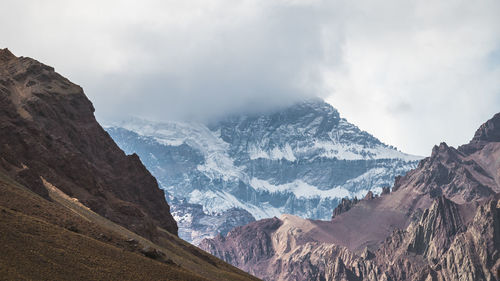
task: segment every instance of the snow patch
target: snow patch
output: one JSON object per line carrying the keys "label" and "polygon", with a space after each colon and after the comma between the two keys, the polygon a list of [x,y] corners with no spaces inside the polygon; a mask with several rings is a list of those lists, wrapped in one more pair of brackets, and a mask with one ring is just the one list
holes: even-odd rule
{"label": "snow patch", "polygon": [[283,213],[283,209],[274,207],[268,203],[264,203],[260,206],[256,206],[252,204],[242,202],[230,193],[223,191],[214,191],[210,190],[206,191],[195,190],[189,194],[189,203],[198,204],[202,204],[204,212],[210,215],[214,215],[228,210],[234,207],[244,209],[253,215],[257,219],[262,219],[281,215]]}
{"label": "snow patch", "polygon": [[248,151],[249,157],[252,160],[258,159],[260,158],[265,159],[276,160],[280,160],[285,159],[292,162],[296,160],[296,158],[291,147],[287,142],[283,148],[275,147],[269,151],[266,151],[262,149],[255,146],[251,146]]}
{"label": "snow patch", "polygon": [[267,191],[271,193],[275,193],[279,192],[284,193],[293,193],[296,198],[304,198],[306,199],[319,197],[322,198],[339,198],[350,197],[351,193],[344,188],[340,187],[336,187],[326,190],[321,190],[315,186],[306,183],[301,180],[296,180],[290,183],[278,185],[273,185],[267,181],[255,178],[251,178],[250,185],[257,190]]}
{"label": "snow patch", "polygon": [[243,176],[242,175],[243,167],[235,167],[232,160],[226,155],[222,154],[215,153],[210,155],[205,159],[205,164],[197,166],[197,170],[203,173],[212,180],[217,179],[221,179],[225,181],[236,181]]}

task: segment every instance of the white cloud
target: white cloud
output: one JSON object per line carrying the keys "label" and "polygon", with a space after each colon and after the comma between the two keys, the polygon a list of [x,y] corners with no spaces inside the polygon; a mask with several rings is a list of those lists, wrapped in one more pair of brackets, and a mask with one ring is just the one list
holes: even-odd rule
{"label": "white cloud", "polygon": [[343,60],[341,68],[332,68],[325,71],[324,76],[334,94],[328,100],[338,107],[348,119],[373,133],[382,139],[407,151],[425,155],[429,153],[432,145],[444,141],[456,145],[467,142],[480,124],[500,110],[500,60],[492,61],[491,54],[500,48],[500,21],[495,11],[499,9],[499,3],[491,1],[467,2],[447,2],[438,6],[418,1],[408,9],[398,7],[390,13],[369,12],[373,7],[363,5],[360,18],[353,17],[346,22]]}
{"label": "white cloud", "polygon": [[350,121],[385,141],[409,153],[428,154],[432,145],[443,140],[455,145],[466,142],[480,124],[500,109],[500,9],[500,2],[495,0],[463,1],[334,1],[266,0],[106,1],[53,1],[0,0],[6,12],[0,19],[0,43],[18,55],[29,56],[56,67],[58,71],[83,87],[96,106],[98,117],[107,118],[120,114],[146,115],[151,118],[213,118],[229,113],[270,108],[307,96],[318,95],[325,97]]}

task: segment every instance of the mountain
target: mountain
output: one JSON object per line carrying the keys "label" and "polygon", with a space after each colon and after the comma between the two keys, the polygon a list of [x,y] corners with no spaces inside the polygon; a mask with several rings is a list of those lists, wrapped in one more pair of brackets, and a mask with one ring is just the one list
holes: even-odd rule
{"label": "mountain", "polygon": [[78,198],[81,202],[96,212],[149,238],[153,238],[156,231],[151,226],[159,226],[177,235],[177,225],[170,213],[162,191],[158,187],[156,181],[141,163],[137,155],[126,156],[96,121],[93,114],[94,108],[84,94],[82,89],[56,73],[54,69],[29,58],[17,58],[4,49],[1,56],[2,62],[0,86],[2,115],[0,120],[1,166],[10,175],[21,183],[31,188],[40,195],[47,196],[44,181],[56,186],[70,196]]}
{"label": "mountain", "polygon": [[14,56],[8,49],[0,49],[0,245],[0,279],[15,280],[133,280],[145,279],[166,280],[258,280],[251,276],[183,241],[177,237],[178,228],[171,214],[163,192],[153,177],[135,154],[127,156],[95,120],[93,107],[81,88],[55,72],[53,68],[30,58]]}
{"label": "mountain", "polygon": [[[268,218],[287,213],[307,218],[329,220],[332,211],[343,197],[364,196],[370,189],[380,193],[383,186],[389,186],[397,175],[402,175],[416,166],[418,157],[405,154],[387,145],[340,117],[338,111],[324,101],[314,99],[300,102],[271,112],[251,115],[231,116],[217,122],[206,124],[187,122],[155,122],[133,118],[110,125],[106,130],[126,153],[137,153],[169,196],[174,216],[179,224],[180,236],[190,242],[197,243],[207,237],[213,237],[219,233],[224,235],[235,226],[246,224],[257,219]],[[235,211],[239,212],[237,221],[233,219]]]}
{"label": "mountain", "polygon": [[431,156],[422,160],[417,168],[396,179],[391,192],[387,190],[377,197],[370,194],[361,200],[345,200],[335,211],[331,222],[308,220],[289,215],[254,222],[231,231],[227,235],[204,240],[199,247],[265,280],[499,280],[500,264],[500,156],[500,112],[480,127],[471,142],[456,149],[443,143],[433,148]]}

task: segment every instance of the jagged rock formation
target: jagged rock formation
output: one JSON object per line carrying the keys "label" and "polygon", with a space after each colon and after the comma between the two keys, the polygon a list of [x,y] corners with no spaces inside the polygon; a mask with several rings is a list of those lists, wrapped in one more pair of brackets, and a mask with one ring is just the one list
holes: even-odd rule
{"label": "jagged rock formation", "polygon": [[[421,161],[416,169],[396,179],[392,192],[377,196],[369,194],[355,205],[345,201],[346,212],[337,211],[331,222],[311,221],[288,215],[280,217],[281,226],[268,235],[273,249],[266,248],[266,252],[274,252],[273,256],[255,257],[254,249],[251,262],[246,251],[238,246],[243,237],[228,234],[226,238],[219,237],[204,240],[201,245],[203,249],[230,260],[235,265],[266,280],[499,280],[500,260],[500,143],[498,136],[500,113],[479,128],[470,143],[455,149],[443,143],[433,149],[431,156]],[[260,220],[241,228],[237,233],[246,233],[245,237],[252,237],[259,229]],[[261,244],[253,239],[253,248]],[[250,241],[245,241],[245,247],[249,248]],[[238,253],[238,259],[231,253]]]}
{"label": "jagged rock formation", "polygon": [[478,143],[499,142],[500,140],[500,113],[497,113],[493,118],[489,120],[480,127],[476,132],[471,142],[472,143]]}
{"label": "jagged rock formation", "polygon": [[[191,222],[199,215],[205,220],[215,220],[232,215],[227,211],[236,208],[245,210],[256,219],[268,218],[286,213],[313,219],[330,219],[332,211],[344,197],[362,196],[371,188],[379,194],[383,187],[392,184],[394,177],[405,173],[417,166],[418,157],[405,154],[387,145],[343,119],[333,107],[321,100],[305,100],[287,107],[260,114],[232,116],[211,124],[176,122],[154,122],[136,119],[119,122],[106,129],[117,143],[128,153],[137,153],[168,194],[173,205],[173,213],[179,224],[182,238],[195,243],[206,237],[214,237],[217,233],[202,225],[198,227]],[[191,214],[183,206],[174,203],[183,201],[203,207],[203,214]]]}
{"label": "jagged rock formation", "polygon": [[93,106],[84,94],[82,89],[57,73],[50,67],[30,58],[14,56],[8,49],[2,49],[0,55],[0,169],[42,196],[48,197],[43,180],[55,186],[70,196],[75,198],[99,214],[152,239],[157,235],[157,225],[177,235],[177,225],[170,213],[163,191],[159,189],[156,180],[147,170],[135,154],[127,156],[114,142],[95,120]]}
{"label": "jagged rock formation", "polygon": [[[352,199],[347,198],[343,198],[339,204],[334,210],[332,215],[332,219],[341,214],[351,209],[351,207],[358,203],[359,201],[356,196]],[[366,195],[372,194],[371,191]]]}
{"label": "jagged rock formation", "polygon": [[407,251],[426,256],[437,256],[437,252],[448,247],[451,242],[450,239],[461,230],[464,225],[457,205],[451,201],[442,196],[439,196],[430,208],[425,210],[421,217],[419,222],[414,224],[408,232],[411,233],[410,243]]}

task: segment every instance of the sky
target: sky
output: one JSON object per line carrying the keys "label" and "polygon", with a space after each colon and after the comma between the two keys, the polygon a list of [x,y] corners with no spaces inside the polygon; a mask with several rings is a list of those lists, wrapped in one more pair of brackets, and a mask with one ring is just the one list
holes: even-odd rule
{"label": "sky", "polygon": [[98,120],[115,120],[131,115],[158,120],[216,120],[228,114],[262,112],[310,97],[321,97],[340,111],[341,116],[385,142],[405,152],[425,156],[429,155],[433,146],[443,141],[454,146],[469,142],[478,126],[500,110],[500,0],[461,1],[339,0],[186,0],[180,1],[166,0],[118,1],[0,0],[3,13],[0,19],[0,48],[7,47],[17,56],[29,56],[54,67],[60,73],[81,86],[94,104]]}

